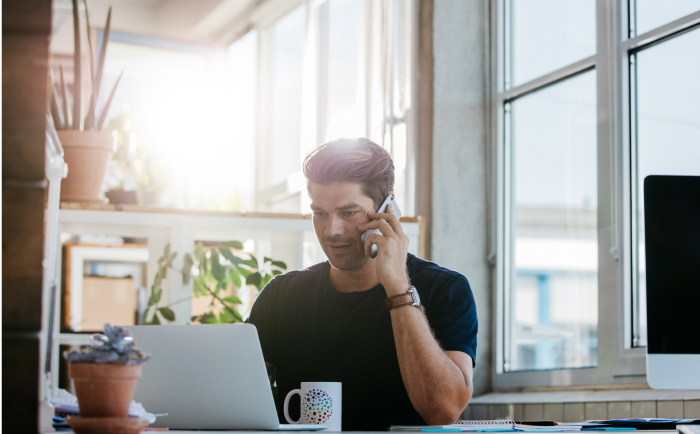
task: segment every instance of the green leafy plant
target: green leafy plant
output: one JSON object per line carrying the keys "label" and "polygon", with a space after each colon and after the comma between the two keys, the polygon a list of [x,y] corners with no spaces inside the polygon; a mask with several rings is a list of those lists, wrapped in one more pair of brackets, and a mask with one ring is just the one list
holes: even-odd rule
{"label": "green leafy plant", "polygon": [[107,115],[123,72],[119,75],[103,107],[99,118],[96,117],[98,100],[100,95],[107,45],[109,40],[111,24],[111,7],[109,8],[101,46],[95,66],[92,44],[89,29],[89,16],[87,4],[87,0],[83,0],[85,11],[85,19],[88,27],[87,38],[90,62],[89,75],[91,91],[89,107],[83,120],[82,71],[82,54],[81,45],[78,0],[72,0],[74,35],[74,42],[73,69],[74,79],[72,97],[72,107],[70,107],[68,87],[65,82],[63,68],[60,66],[60,78],[58,82],[51,76],[52,90],[50,108],[51,113],[56,129],[61,130],[85,130],[102,131]]}
{"label": "green leafy plant", "polygon": [[[184,285],[193,282],[193,297],[212,297],[209,306],[205,313],[191,317],[191,321],[202,324],[223,323],[241,323],[243,319],[235,307],[243,302],[235,295],[227,296],[223,293],[232,288],[240,288],[244,285],[253,286],[258,292],[275,276],[281,274],[287,267],[284,262],[265,257],[261,265],[254,256],[242,252],[243,244],[238,241],[228,241],[205,249],[202,243],[197,243],[193,253],[185,253],[182,269],[173,268],[173,262],[177,256],[177,252],[171,252],[169,243],[165,248],[163,254],[158,261],[159,268],[154,279],[147,305],[141,319],[141,324],[162,324],[162,320],[175,321],[175,314],[170,307],[184,300],[175,301],[166,306],[160,306],[163,291],[162,284],[167,275],[167,270],[171,269],[181,274]],[[219,310],[218,316],[214,310]]]}

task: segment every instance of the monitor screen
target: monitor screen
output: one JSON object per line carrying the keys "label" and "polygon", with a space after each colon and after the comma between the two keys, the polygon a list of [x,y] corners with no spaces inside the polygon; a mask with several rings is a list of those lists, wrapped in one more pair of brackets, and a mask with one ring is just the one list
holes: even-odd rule
{"label": "monitor screen", "polygon": [[648,345],[648,354],[700,354],[700,176],[647,176],[644,182],[644,198]]}

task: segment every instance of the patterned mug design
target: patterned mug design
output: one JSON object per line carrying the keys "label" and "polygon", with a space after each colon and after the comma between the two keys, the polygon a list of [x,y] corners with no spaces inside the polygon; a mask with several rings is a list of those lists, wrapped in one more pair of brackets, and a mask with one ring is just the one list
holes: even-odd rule
{"label": "patterned mug design", "polygon": [[332,398],[324,391],[320,389],[312,389],[306,393],[302,399],[302,408],[303,416],[314,424],[323,424],[328,422],[333,412],[333,405]]}

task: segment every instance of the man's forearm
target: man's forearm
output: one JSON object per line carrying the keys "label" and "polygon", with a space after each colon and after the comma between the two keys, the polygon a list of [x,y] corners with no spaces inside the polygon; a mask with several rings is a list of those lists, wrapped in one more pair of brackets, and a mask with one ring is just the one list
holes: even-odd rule
{"label": "man's forearm", "polygon": [[455,422],[471,397],[472,389],[471,378],[459,368],[451,358],[441,349],[433,336],[423,311],[411,305],[391,310],[392,326],[401,374],[410,399],[416,410],[428,424],[447,424]]}

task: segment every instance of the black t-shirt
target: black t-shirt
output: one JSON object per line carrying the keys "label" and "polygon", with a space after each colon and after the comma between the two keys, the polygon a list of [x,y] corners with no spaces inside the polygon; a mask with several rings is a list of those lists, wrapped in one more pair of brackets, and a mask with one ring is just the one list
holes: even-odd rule
{"label": "black t-shirt", "polygon": [[[328,279],[329,263],[325,262],[311,267],[277,276],[267,284],[257,298],[248,321],[257,327],[265,361],[277,366],[277,408],[281,423],[286,423],[282,408],[287,392],[300,387],[300,382],[342,382],[343,393],[342,412],[342,430],[385,430],[391,425],[422,425],[424,421],[411,404],[400,374],[389,311],[385,307],[386,292],[381,285],[365,291],[342,293],[331,286]],[[408,254],[407,266],[411,283],[417,288],[429,322],[443,350],[461,351],[476,359],[477,314],[472,292],[467,280],[463,275]],[[299,418],[299,401],[292,399],[290,406],[290,417]]]}

